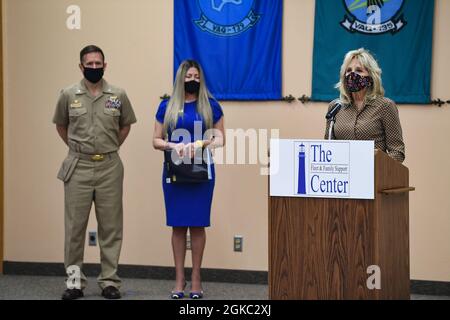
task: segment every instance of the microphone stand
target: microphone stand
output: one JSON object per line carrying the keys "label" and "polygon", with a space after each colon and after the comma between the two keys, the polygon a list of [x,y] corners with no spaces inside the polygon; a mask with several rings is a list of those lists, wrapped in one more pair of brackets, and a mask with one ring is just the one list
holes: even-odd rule
{"label": "microphone stand", "polygon": [[326,117],[327,121],[329,118],[330,122],[330,125],[328,135],[328,140],[332,140],[332,136],[334,131],[334,127],[336,120],[336,116],[342,107],[342,105],[338,102],[337,102],[331,110],[327,113]]}

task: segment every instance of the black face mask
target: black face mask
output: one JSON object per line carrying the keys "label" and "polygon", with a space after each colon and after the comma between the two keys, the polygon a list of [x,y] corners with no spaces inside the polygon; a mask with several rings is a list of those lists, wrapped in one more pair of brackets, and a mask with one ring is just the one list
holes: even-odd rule
{"label": "black face mask", "polygon": [[186,82],[185,83],[185,90],[187,93],[194,94],[198,94],[199,92],[200,87],[200,83],[194,80]]}
{"label": "black face mask", "polygon": [[369,76],[362,76],[354,72],[349,73],[345,78],[346,84],[348,91],[353,92],[358,92],[365,88],[368,88],[373,86],[373,79]]}
{"label": "black face mask", "polygon": [[84,69],[83,73],[85,78],[90,82],[95,84],[101,80],[104,74],[104,68],[90,68],[84,67]]}

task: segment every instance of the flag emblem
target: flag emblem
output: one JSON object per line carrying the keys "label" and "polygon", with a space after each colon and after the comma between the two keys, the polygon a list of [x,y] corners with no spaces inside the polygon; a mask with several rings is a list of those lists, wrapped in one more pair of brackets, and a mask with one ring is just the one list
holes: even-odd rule
{"label": "flag emblem", "polygon": [[350,32],[354,33],[355,32],[375,35],[390,32],[394,34],[403,28],[406,24],[402,16],[397,18],[404,4],[404,0],[344,0],[344,4],[348,15],[346,15],[340,25]]}
{"label": "flag emblem", "polygon": [[194,20],[194,23],[203,31],[219,36],[234,36],[242,33],[248,30],[257,24],[260,18],[260,15],[255,13],[253,9],[254,0],[197,0],[201,11],[201,15],[198,20]]}

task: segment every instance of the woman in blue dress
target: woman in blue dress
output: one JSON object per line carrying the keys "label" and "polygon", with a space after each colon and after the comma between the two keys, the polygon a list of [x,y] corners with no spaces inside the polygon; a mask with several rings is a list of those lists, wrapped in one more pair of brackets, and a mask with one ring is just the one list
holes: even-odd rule
{"label": "woman in blue dress", "polygon": [[[225,142],[223,112],[218,102],[213,99],[206,86],[204,75],[201,67],[196,61],[186,60],[178,68],[171,99],[162,101],[156,114],[153,143],[154,148],[158,150],[175,150],[180,157],[188,156],[192,158],[197,148],[206,148],[207,150],[223,146]],[[171,295],[173,299],[183,298],[186,284],[184,270],[186,250],[186,236],[188,228],[191,239],[192,261],[191,287],[190,298],[196,299],[203,298],[200,271],[206,240],[205,227],[210,227],[210,215],[215,179],[214,165],[209,162],[210,180],[199,183],[174,184],[168,179],[166,171],[163,167],[163,177],[162,181],[166,211],[166,219],[167,225],[172,227],[172,244],[176,273],[176,283]]]}

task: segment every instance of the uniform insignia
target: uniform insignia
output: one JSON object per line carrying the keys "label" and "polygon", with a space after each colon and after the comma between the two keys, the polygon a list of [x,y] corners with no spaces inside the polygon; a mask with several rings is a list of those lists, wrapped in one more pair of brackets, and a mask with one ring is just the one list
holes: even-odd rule
{"label": "uniform insignia", "polygon": [[71,108],[78,108],[82,106],[82,103],[78,100],[74,100],[70,105]]}
{"label": "uniform insignia", "polygon": [[121,109],[122,103],[118,97],[116,96],[111,96],[106,102],[105,107],[108,109]]}

